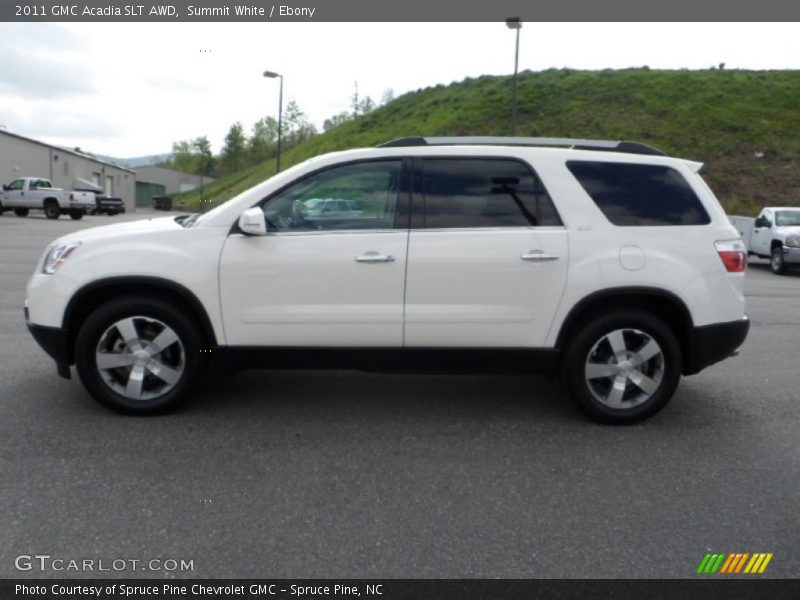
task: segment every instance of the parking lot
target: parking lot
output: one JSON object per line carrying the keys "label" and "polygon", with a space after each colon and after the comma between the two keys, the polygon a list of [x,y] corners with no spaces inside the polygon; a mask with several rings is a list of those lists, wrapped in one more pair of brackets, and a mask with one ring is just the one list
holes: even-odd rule
{"label": "parking lot", "polygon": [[752,260],[746,282],[751,329],[741,355],[684,380],[671,404],[653,419],[633,427],[606,427],[590,422],[568,404],[557,383],[539,377],[388,375],[341,372],[249,372],[227,377],[209,376],[194,401],[175,414],[152,418],[119,417],[96,404],[76,381],[58,378],[53,363],[27,334],[22,313],[26,282],[47,242],[67,231],[141,217],[132,215],[51,221],[38,214],[23,219],[6,213],[0,223],[0,576],[79,576],[93,573],[15,570],[15,557],[21,554],[45,554],[66,559],[192,559],[193,572],[120,571],[134,576],[257,577],[691,577],[706,552],[774,552],[766,577],[797,577],[800,564],[800,268],[781,278],[770,273],[766,261]]}

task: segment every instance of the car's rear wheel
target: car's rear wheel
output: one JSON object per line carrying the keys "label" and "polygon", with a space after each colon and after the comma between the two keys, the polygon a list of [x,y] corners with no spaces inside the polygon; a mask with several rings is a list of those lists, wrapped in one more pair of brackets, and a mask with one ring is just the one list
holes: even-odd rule
{"label": "car's rear wheel", "polygon": [[672,398],[680,378],[682,359],[680,347],[674,334],[662,320],[645,311],[631,310],[603,314],[594,318],[573,337],[566,351],[562,366],[562,381],[568,393],[582,411],[595,420],[609,424],[632,424],[646,419],[660,411]]}
{"label": "car's rear wheel", "polygon": [[70,218],[73,220],[79,220],[83,218],[84,214],[82,211],[76,210],[71,210],[69,213]]}
{"label": "car's rear wheel", "polygon": [[782,275],[787,272],[787,267],[785,261],[782,247],[777,246],[773,248],[770,261],[770,268],[774,274]]}
{"label": "car's rear wheel", "polygon": [[47,219],[58,219],[61,213],[61,210],[58,204],[55,200],[47,200],[44,205],[44,212]]}
{"label": "car's rear wheel", "polygon": [[85,387],[98,402],[115,411],[128,414],[151,414],[162,413],[172,409],[189,396],[203,370],[204,360],[201,355],[202,339],[197,333],[198,327],[182,312],[161,299],[144,297],[128,297],[114,300],[103,305],[91,314],[80,329],[75,346],[77,371]]}
{"label": "car's rear wheel", "polygon": [[19,216],[20,217],[26,217],[29,213],[29,209],[27,208],[15,208],[14,211],[15,215]]}

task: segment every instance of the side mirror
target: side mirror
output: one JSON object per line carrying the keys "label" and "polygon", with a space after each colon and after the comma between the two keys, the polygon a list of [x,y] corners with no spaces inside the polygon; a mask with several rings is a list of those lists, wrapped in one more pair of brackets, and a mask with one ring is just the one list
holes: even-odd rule
{"label": "side mirror", "polygon": [[758,217],[755,219],[754,226],[757,228],[761,228],[766,226],[766,219],[763,217]]}
{"label": "side mirror", "polygon": [[246,235],[263,236],[267,233],[266,221],[263,211],[260,207],[254,207],[243,212],[240,216],[238,222],[239,229]]}

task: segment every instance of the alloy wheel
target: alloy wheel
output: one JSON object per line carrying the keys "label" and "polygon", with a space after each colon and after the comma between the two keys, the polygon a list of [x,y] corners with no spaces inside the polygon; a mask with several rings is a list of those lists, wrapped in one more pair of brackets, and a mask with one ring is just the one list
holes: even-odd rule
{"label": "alloy wheel", "polygon": [[160,320],[143,316],[132,316],[118,320],[104,331],[97,345],[95,358],[97,367],[102,379],[114,392],[132,400],[148,400],[160,397],[172,390],[181,379],[185,366],[185,351],[179,336],[172,328]]}
{"label": "alloy wheel", "polygon": [[587,386],[594,398],[611,409],[625,409],[637,406],[651,398],[659,388],[664,375],[665,368],[663,351],[658,343],[653,337],[638,329],[616,329],[606,334],[596,342],[588,354],[585,363],[584,374]]}

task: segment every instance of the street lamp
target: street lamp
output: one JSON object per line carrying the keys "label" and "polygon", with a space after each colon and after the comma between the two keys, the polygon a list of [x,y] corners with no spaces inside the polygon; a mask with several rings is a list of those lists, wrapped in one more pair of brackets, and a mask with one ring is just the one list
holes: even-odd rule
{"label": "street lamp", "polygon": [[282,103],[283,81],[283,75],[270,71],[264,71],[263,76],[269,78],[280,78],[279,101],[278,126],[277,155],[276,164],[276,173],[280,171],[281,146],[282,132]]}
{"label": "street lamp", "polygon": [[517,88],[518,70],[519,42],[520,30],[522,27],[522,20],[518,17],[511,17],[506,19],[506,24],[509,29],[516,30],[516,40],[515,61],[513,85],[512,130],[512,136],[516,135],[517,113]]}

